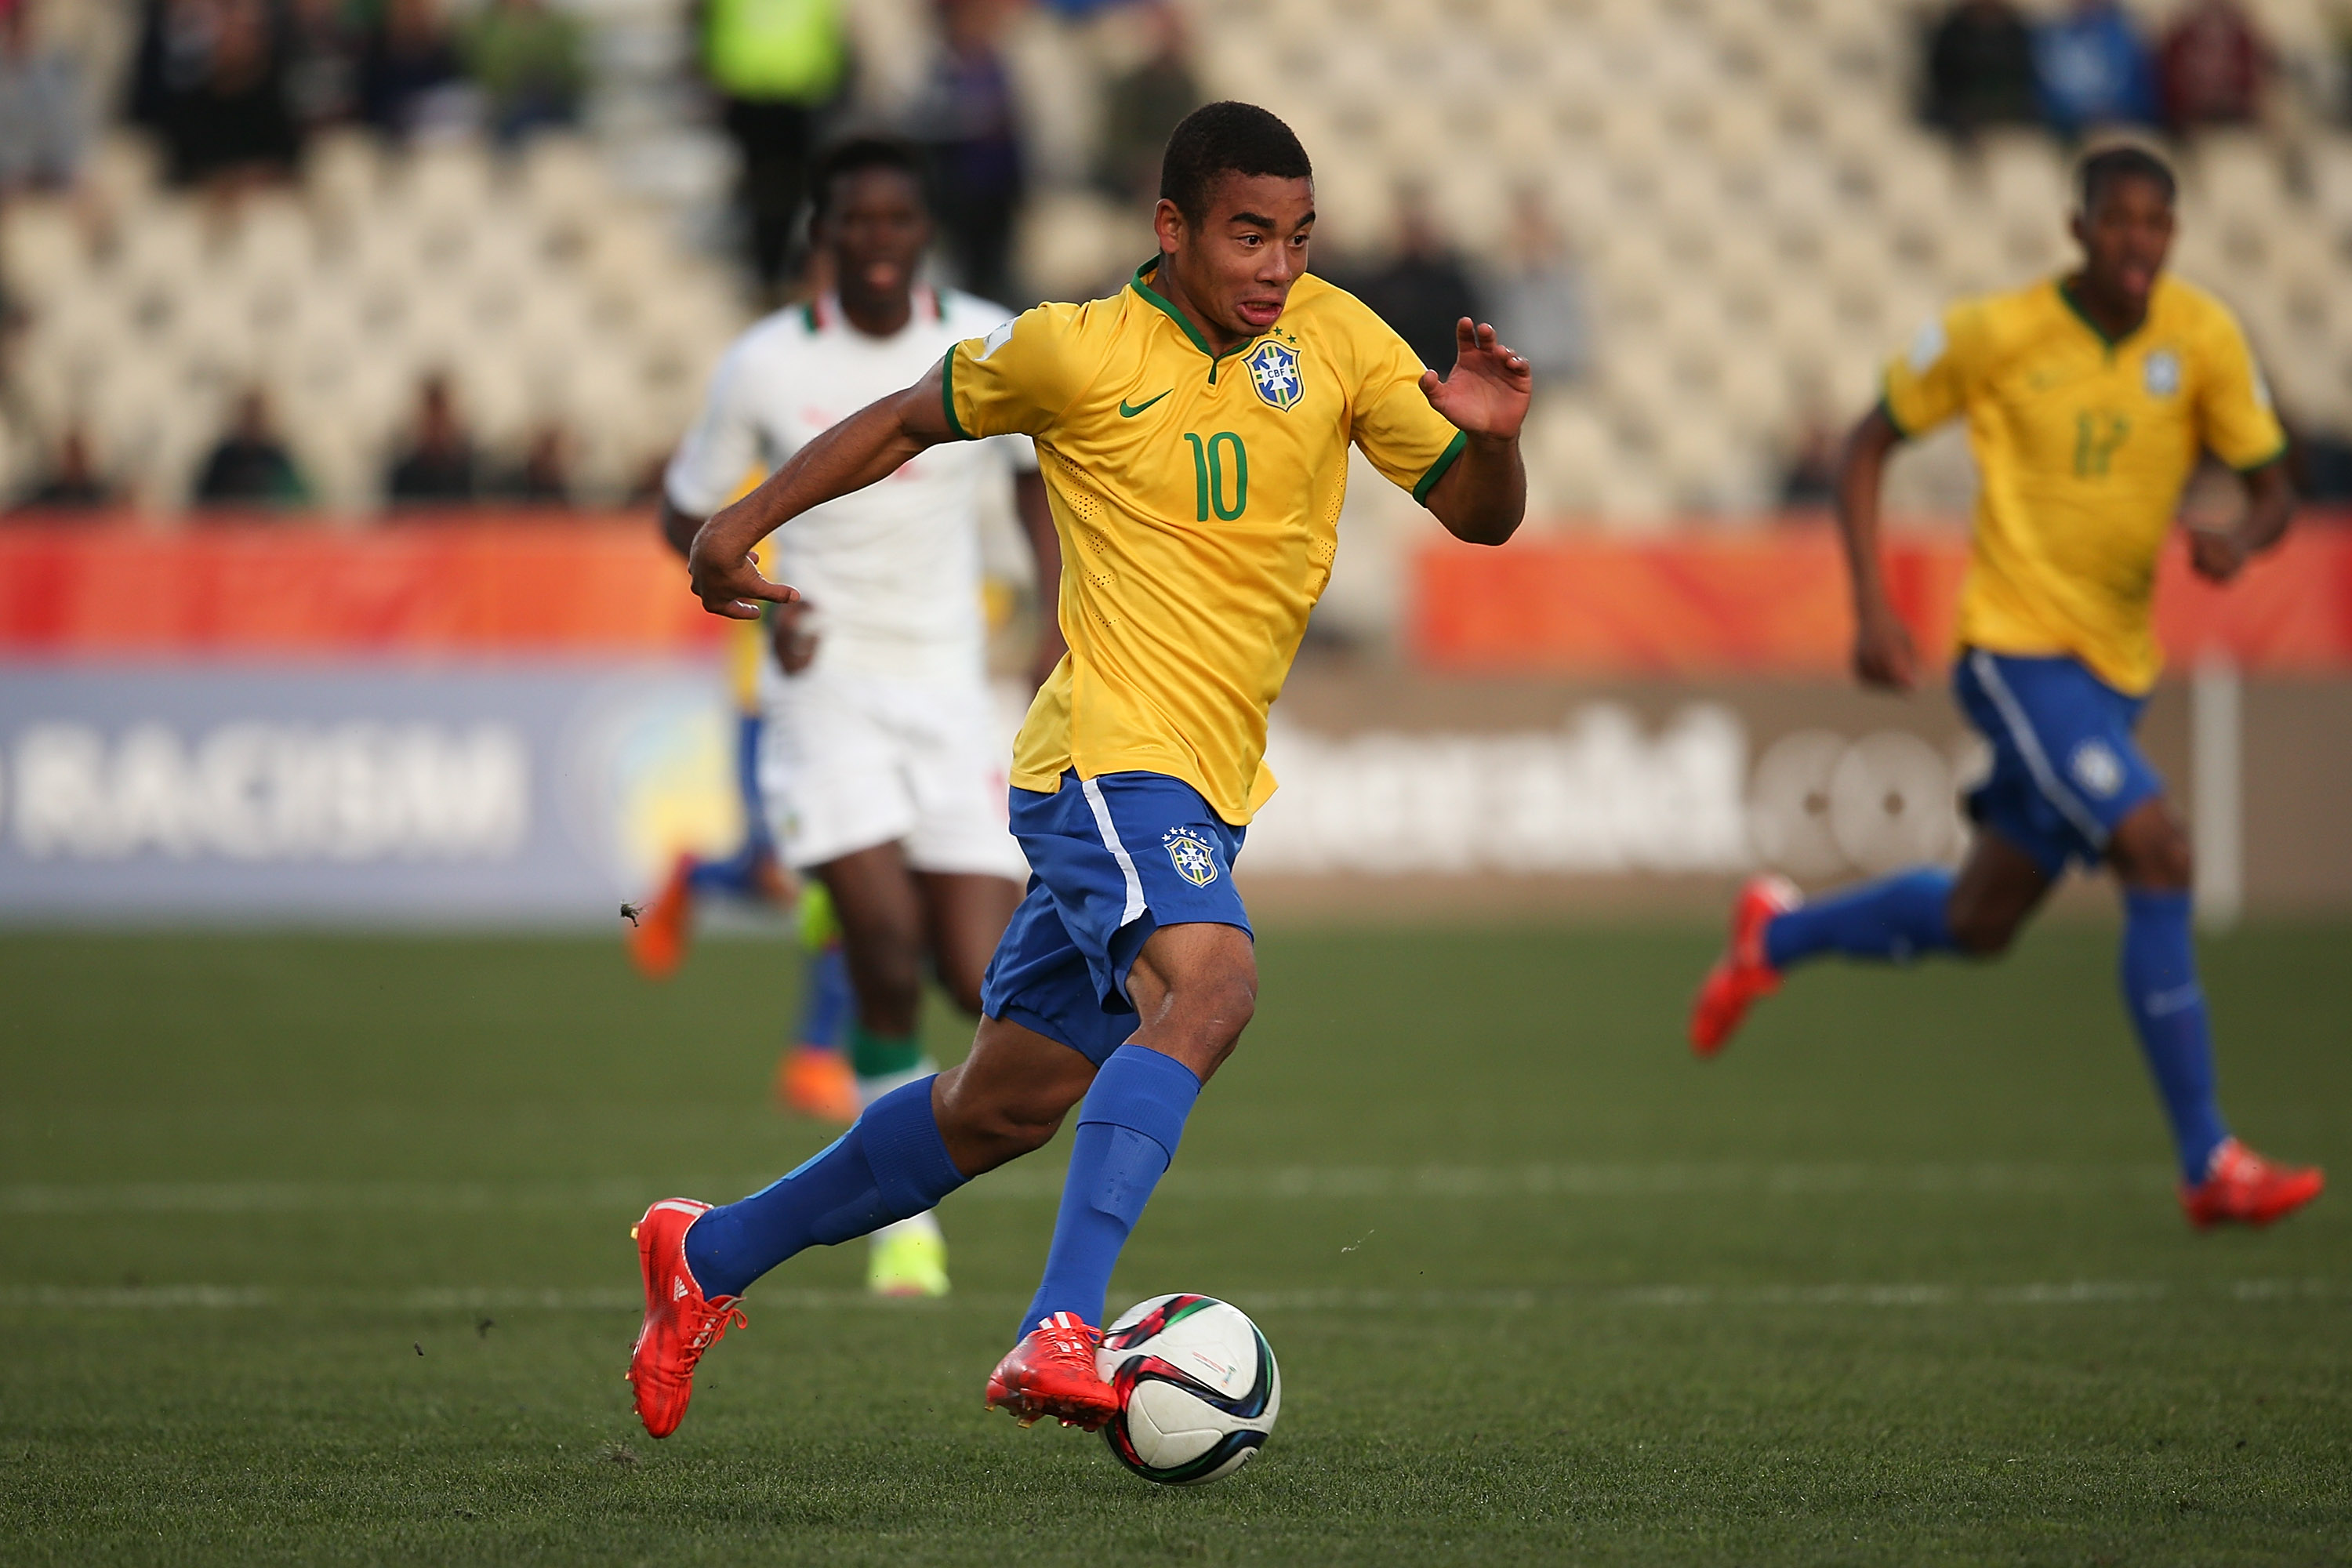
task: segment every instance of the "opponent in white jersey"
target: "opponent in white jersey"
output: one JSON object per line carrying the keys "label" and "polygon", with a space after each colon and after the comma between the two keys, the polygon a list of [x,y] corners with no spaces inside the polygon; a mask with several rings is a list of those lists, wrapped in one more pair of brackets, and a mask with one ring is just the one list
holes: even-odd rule
{"label": "opponent in white jersey", "polygon": [[[982,971],[1020,897],[1027,866],[1005,823],[1009,741],[986,688],[980,535],[983,488],[1013,468],[1020,514],[1039,562],[1043,604],[1057,602],[1058,551],[1029,442],[1013,438],[935,447],[879,484],[813,510],[769,542],[772,568],[805,595],[773,620],[776,660],[763,670],[760,786],[782,855],[825,884],[842,928],[858,1014],[850,1041],[862,1099],[869,1100],[925,1071],[916,1025],[926,959],[957,1004],[976,1015]],[[769,472],[840,419],[921,376],[953,343],[993,331],[1011,312],[965,294],[916,285],[915,272],[932,236],[919,152],[898,142],[861,137],[825,154],[812,178],[814,246],[835,279],[830,292],[759,322],[730,349],[715,374],[704,411],[670,464],[665,483],[665,533],[683,553],[702,521],[739,493],[747,471]],[[932,1215],[877,1231],[870,1282],[886,1294],[945,1290],[944,1250]],[[1048,668],[1062,650],[1055,632],[1039,667]]]}

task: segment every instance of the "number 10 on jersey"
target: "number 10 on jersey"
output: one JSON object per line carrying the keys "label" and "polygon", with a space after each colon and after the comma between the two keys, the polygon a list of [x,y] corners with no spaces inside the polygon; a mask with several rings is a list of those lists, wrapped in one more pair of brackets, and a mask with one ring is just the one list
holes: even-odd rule
{"label": "number 10 on jersey", "polygon": [[[1219,432],[1206,438],[1189,431],[1184,437],[1191,446],[1196,481],[1196,521],[1206,522],[1213,511],[1218,520],[1230,521],[1240,518],[1247,507],[1248,468],[1245,448],[1240,436],[1231,432]],[[1227,447],[1230,451],[1231,472],[1226,471]]]}

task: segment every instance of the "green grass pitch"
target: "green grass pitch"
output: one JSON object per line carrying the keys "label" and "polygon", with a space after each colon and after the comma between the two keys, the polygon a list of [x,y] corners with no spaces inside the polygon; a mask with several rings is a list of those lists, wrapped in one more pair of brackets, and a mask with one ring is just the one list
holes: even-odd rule
{"label": "green grass pitch", "polygon": [[[2158,1114],[2113,994],[2113,931],[2051,924],[1999,967],[1807,973],[1717,1063],[1693,1063],[1677,1031],[1709,934],[1592,928],[1267,935],[1259,1021],[1195,1113],[1182,1153],[1122,1262],[1112,1305],[1180,1288],[1233,1299],[1265,1328],[1286,1376],[1282,1425],[1260,1461],[1218,1487],[1159,1490],[1118,1470],[1096,1438],[984,1414],[980,1391],[1042,1262],[1066,1141],[946,1205],[957,1294],[937,1305],[863,1301],[858,1245],[805,1256],[752,1290],[750,1323],[711,1354],[684,1428],[658,1445],[635,1427],[621,1373],[636,1316],[630,1219],[670,1191],[725,1200],[798,1162],[829,1134],[769,1110],[764,1090],[798,966],[781,943],[710,942],[668,986],[638,983],[611,942],[552,938],[6,935],[0,965],[0,1562],[646,1563],[2347,1563],[2352,1555],[2352,1194],[2336,1194],[2270,1233],[2190,1234],[2175,1209]],[[2227,1105],[2251,1142],[2352,1173],[2352,927],[2260,925],[2205,944]]]}

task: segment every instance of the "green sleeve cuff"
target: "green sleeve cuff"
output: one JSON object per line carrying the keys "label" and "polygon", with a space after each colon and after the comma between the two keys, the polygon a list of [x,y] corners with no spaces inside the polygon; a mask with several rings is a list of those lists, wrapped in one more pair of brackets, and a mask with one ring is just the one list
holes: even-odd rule
{"label": "green sleeve cuff", "polygon": [[2281,461],[2288,456],[2291,443],[2283,439],[2277,447],[2266,455],[2247,462],[2229,464],[2233,470],[2241,474],[2250,474]]}
{"label": "green sleeve cuff", "polygon": [[965,440],[974,439],[971,434],[963,427],[957,415],[952,386],[952,373],[957,345],[950,347],[943,358],[941,365],[943,409],[946,424],[956,438]]}
{"label": "green sleeve cuff", "polygon": [[1906,441],[1914,438],[1915,433],[1907,427],[1895,411],[1890,396],[1883,394],[1876,406],[1900,439]]}
{"label": "green sleeve cuff", "polygon": [[1466,445],[1466,433],[1458,430],[1441,454],[1412,489],[1412,495],[1416,503],[1426,505],[1428,495],[1459,458]]}

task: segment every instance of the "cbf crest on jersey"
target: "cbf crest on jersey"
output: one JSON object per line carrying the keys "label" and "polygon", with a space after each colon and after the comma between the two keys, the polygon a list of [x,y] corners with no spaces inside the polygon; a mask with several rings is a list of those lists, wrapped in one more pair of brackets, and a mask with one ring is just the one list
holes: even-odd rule
{"label": "cbf crest on jersey", "polygon": [[1295,345],[1270,336],[1245,358],[1255,388],[1262,400],[1277,410],[1286,411],[1300,402],[1304,388],[1298,352]]}
{"label": "cbf crest on jersey", "polygon": [[1164,835],[1163,842],[1177,873],[1195,887],[1205,887],[1217,879],[1218,868],[1212,842],[1204,836],[1192,829],[1180,826]]}
{"label": "cbf crest on jersey", "polygon": [[2179,392],[2181,384],[2181,363],[2179,354],[2170,348],[2159,348],[2149,353],[2145,359],[2143,374],[2145,391],[2153,397],[2169,397]]}

